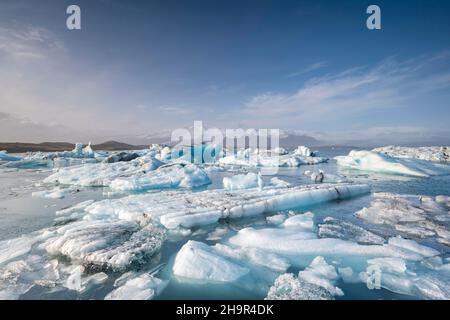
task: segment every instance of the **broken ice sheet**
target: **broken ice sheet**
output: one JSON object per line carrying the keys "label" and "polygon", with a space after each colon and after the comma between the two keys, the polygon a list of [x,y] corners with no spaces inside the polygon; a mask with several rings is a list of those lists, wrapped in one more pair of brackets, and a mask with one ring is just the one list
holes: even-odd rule
{"label": "broken ice sheet", "polygon": [[408,158],[439,162],[450,162],[450,148],[445,146],[437,147],[409,147],[391,146],[382,147],[373,149],[373,151],[386,154],[393,157],[400,158]]}
{"label": "broken ice sheet", "polygon": [[391,228],[402,235],[414,238],[427,238],[431,237],[436,238],[438,242],[450,246],[450,235],[449,231],[450,223],[450,219],[448,202],[443,200],[448,199],[442,195],[435,198],[431,197],[410,195],[400,195],[389,193],[374,193],[370,207],[364,208],[355,213],[356,216],[368,223],[380,225]]}

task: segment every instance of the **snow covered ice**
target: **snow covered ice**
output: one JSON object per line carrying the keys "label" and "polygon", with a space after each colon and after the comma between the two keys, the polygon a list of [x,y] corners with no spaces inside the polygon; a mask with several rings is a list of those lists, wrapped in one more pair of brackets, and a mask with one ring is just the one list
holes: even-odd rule
{"label": "snow covered ice", "polygon": [[403,175],[417,177],[426,177],[440,175],[446,175],[450,174],[450,166],[448,165],[430,162],[428,161],[409,158],[407,159],[394,158],[387,155],[371,151],[357,151],[353,150],[346,156],[339,156],[335,157],[337,164],[341,167],[348,169],[396,175]]}
{"label": "snow covered ice", "polygon": [[117,280],[115,284],[116,288],[105,297],[105,300],[151,300],[162,292],[167,284],[167,281],[159,279],[149,274],[135,275],[127,273],[125,276]]}
{"label": "snow covered ice", "polygon": [[450,221],[448,197],[440,196],[434,198],[432,197],[407,195],[400,195],[388,193],[375,193],[370,207],[364,208],[355,213],[357,217],[369,223],[386,226],[396,230],[396,232],[409,237],[418,238],[436,238],[438,242],[450,246],[450,232],[448,231],[450,226]]}

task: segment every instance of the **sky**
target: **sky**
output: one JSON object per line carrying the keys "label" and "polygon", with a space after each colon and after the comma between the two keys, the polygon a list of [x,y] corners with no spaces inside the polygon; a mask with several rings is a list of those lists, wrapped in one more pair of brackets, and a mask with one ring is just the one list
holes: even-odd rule
{"label": "sky", "polygon": [[[200,120],[208,127],[231,128],[274,128],[314,137],[337,144],[359,139],[373,143],[450,143],[450,1],[368,1],[346,0],[341,1],[195,0],[124,1],[116,0],[0,0],[0,142],[89,141],[96,143],[112,139],[132,143],[147,143],[152,136],[166,134],[175,128],[192,126],[195,120]],[[381,8],[382,30],[370,30],[366,28],[367,6],[375,4]],[[81,9],[81,30],[67,30],[66,7],[76,3]]]}

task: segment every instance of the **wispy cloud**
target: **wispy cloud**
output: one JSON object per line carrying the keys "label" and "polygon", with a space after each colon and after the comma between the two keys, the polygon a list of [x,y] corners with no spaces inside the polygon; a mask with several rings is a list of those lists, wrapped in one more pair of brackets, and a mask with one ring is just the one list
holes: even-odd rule
{"label": "wispy cloud", "polygon": [[328,66],[328,62],[324,61],[320,61],[309,65],[299,71],[289,74],[288,75],[289,78],[298,76],[303,75],[316,70],[323,68]]}
{"label": "wispy cloud", "polygon": [[332,119],[337,121],[351,115],[372,110],[386,109],[400,107],[416,98],[434,91],[450,87],[450,70],[448,66],[448,58],[444,55],[438,56],[424,56],[404,61],[399,61],[393,58],[387,59],[373,67],[352,68],[333,75],[310,79],[303,86],[293,93],[268,92],[257,95],[248,100],[243,111],[250,120],[261,125],[294,125],[299,126],[306,123],[323,121],[325,119]]}

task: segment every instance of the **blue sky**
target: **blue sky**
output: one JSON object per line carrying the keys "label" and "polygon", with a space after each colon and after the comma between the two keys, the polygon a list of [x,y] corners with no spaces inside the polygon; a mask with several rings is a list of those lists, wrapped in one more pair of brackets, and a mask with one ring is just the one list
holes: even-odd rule
{"label": "blue sky", "polygon": [[[116,139],[140,143],[146,135],[192,125],[194,120],[202,120],[207,126],[273,128],[303,132],[323,140],[346,141],[356,137],[373,141],[383,138],[399,137],[406,142],[441,138],[449,140],[450,102],[450,3],[446,1],[269,1],[262,0],[192,1],[39,0],[3,0],[0,4],[0,136],[3,141],[93,140]],[[82,12],[82,31],[68,31],[65,26],[65,9],[70,4],[79,4]],[[366,27],[366,7],[371,4],[379,5],[382,12],[382,30],[369,31]]]}

